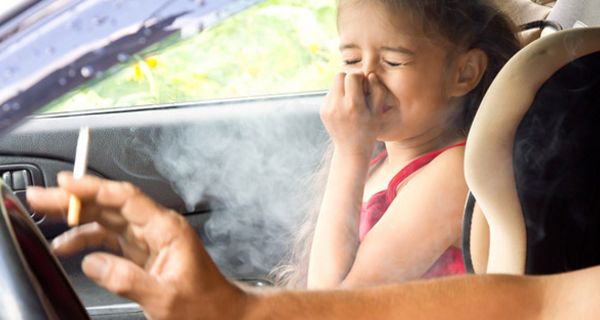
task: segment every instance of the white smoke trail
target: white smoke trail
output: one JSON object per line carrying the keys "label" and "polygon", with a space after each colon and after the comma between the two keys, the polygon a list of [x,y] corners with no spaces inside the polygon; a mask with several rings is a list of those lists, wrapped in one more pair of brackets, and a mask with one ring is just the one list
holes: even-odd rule
{"label": "white smoke trail", "polygon": [[309,201],[305,181],[315,171],[324,150],[326,135],[314,107],[310,113],[296,105],[286,105],[273,112],[262,112],[250,106],[244,105],[239,107],[239,112],[209,123],[187,126],[172,131],[164,130],[157,135],[152,159],[158,172],[170,181],[185,202],[190,211],[200,202],[209,199],[214,209],[204,228],[208,250],[226,274],[250,276],[268,272],[287,250],[293,233],[302,216]]}

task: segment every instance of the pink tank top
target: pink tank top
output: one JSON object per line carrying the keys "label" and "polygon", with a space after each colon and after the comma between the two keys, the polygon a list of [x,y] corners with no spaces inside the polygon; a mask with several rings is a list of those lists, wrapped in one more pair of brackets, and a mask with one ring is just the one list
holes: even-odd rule
{"label": "pink tank top", "polygon": [[[366,235],[384,214],[389,206],[395,198],[398,186],[410,175],[427,164],[448,149],[459,146],[464,146],[466,142],[463,142],[428,153],[417,158],[412,161],[396,174],[391,180],[387,189],[376,193],[365,203],[362,204],[359,227],[359,235],[361,242]],[[439,257],[433,265],[421,278],[424,279],[457,274],[461,274],[465,273],[465,268],[461,249],[451,246]],[[388,154],[384,151],[371,161],[371,167],[382,161]]]}

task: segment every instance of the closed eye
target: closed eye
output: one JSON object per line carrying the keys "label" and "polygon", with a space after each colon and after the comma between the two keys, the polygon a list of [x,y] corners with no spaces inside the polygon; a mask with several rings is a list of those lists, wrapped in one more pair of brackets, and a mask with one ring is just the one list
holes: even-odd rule
{"label": "closed eye", "polygon": [[353,65],[358,63],[362,60],[358,59],[353,59],[355,60],[345,60],[343,61],[345,65]]}
{"label": "closed eye", "polygon": [[390,66],[392,67],[396,67],[404,65],[404,63],[397,63],[385,60],[385,63]]}

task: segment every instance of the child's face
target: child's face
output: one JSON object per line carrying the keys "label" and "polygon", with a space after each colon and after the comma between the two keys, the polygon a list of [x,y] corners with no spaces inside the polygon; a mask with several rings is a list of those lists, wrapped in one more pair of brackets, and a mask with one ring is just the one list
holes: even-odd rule
{"label": "child's face", "polygon": [[[445,133],[450,125],[450,119],[457,108],[451,106],[451,97],[448,91],[451,66],[448,62],[447,54],[451,48],[447,45],[442,45],[440,41],[435,42],[423,36],[418,27],[413,25],[408,18],[387,12],[383,6],[372,1],[357,1],[346,5],[341,10],[338,23],[340,35],[340,49],[344,63],[343,70],[348,73],[359,72],[366,74],[374,73],[383,83],[387,89],[384,108],[382,133],[377,139],[384,141],[414,141],[434,139]],[[394,24],[390,23],[393,18]]]}

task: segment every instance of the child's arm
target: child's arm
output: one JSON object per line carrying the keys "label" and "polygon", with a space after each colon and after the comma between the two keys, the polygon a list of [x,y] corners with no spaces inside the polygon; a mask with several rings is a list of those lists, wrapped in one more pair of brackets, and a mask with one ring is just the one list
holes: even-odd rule
{"label": "child's arm", "polygon": [[354,260],[359,241],[358,232],[358,226],[360,210],[367,173],[369,157],[343,155],[335,149],[332,159],[326,189],[316,227],[311,250],[307,284],[308,288],[325,288],[335,286],[343,280]]}
{"label": "child's arm", "polygon": [[467,187],[463,177],[462,164],[464,147],[456,147],[443,153],[409,179],[399,191],[397,196],[381,219],[364,238],[358,250],[350,271],[337,286],[365,286],[411,280],[421,277],[447,249],[460,239],[462,224],[462,214],[467,191]]}
{"label": "child's arm", "polygon": [[347,74],[341,73],[335,78],[320,114],[334,144],[334,151],[327,183],[314,235],[310,257],[307,284],[309,288],[322,288],[334,286],[344,279],[353,262],[358,244],[358,224],[365,183],[367,178],[368,166],[380,124],[379,123],[384,88],[372,73],[368,78],[370,91],[369,99],[371,107],[367,106],[363,86],[367,80],[361,73]]}

